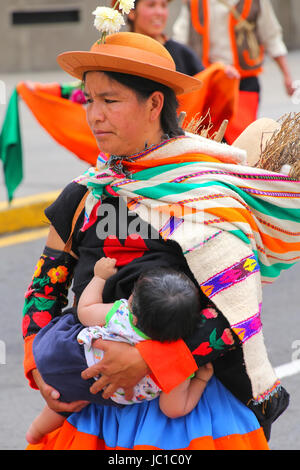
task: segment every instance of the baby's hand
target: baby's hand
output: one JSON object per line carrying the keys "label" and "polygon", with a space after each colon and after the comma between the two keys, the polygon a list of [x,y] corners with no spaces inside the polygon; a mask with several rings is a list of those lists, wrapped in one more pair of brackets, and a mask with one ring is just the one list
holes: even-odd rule
{"label": "baby's hand", "polygon": [[195,376],[199,379],[204,381],[207,382],[209,381],[213,374],[213,367],[211,363],[208,363],[203,366],[199,367],[200,368],[196,371]]}
{"label": "baby's hand", "polygon": [[117,272],[117,270],[115,266],[116,264],[116,260],[117,259],[101,257],[96,263],[94,267],[94,274],[96,277],[100,277],[105,280],[106,280]]}

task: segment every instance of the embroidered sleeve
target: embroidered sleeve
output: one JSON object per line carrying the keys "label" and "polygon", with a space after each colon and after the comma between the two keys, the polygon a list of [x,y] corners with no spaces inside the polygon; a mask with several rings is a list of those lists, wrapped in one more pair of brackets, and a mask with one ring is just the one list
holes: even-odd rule
{"label": "embroidered sleeve", "polygon": [[206,363],[214,360],[236,346],[240,341],[231,329],[229,324],[225,317],[212,304],[201,311],[201,318],[197,328],[192,336],[186,340],[186,344],[193,355],[198,367]]}
{"label": "embroidered sleeve", "polygon": [[76,261],[72,256],[67,253],[50,249],[46,247],[36,265],[32,280],[25,294],[25,301],[23,311],[23,316],[22,329],[24,338],[30,335],[35,334],[43,327],[49,323],[51,319],[61,314],[62,308],[66,306],[68,302],[67,296],[69,287],[72,280],[73,271]]}
{"label": "embroidered sleeve", "polygon": [[72,280],[73,272],[76,261],[72,256],[67,253],[46,247],[36,265],[32,280],[25,294],[25,299],[23,311],[22,331],[25,342],[24,345],[24,371],[29,383],[32,388],[37,388],[32,376],[32,370],[36,368],[32,352],[32,346],[33,340],[38,331],[45,326],[55,317],[61,314],[63,308],[67,306],[68,302],[68,290]]}

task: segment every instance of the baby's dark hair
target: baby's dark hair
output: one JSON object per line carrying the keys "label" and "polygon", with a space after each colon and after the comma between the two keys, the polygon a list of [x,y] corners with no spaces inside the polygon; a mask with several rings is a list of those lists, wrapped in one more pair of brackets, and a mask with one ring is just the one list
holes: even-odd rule
{"label": "baby's dark hair", "polygon": [[199,318],[199,311],[200,307],[198,290],[193,282],[183,273],[170,268],[163,268],[163,267],[147,271],[139,277],[134,286],[131,307],[131,311],[137,317],[137,322],[136,326],[146,335],[152,339],[162,342],[168,342],[175,341],[181,338],[185,338],[192,334]]}

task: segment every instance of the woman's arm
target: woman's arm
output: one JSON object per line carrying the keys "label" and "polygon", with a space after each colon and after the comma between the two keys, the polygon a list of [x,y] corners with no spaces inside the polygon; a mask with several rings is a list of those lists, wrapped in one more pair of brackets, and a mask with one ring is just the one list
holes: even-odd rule
{"label": "woman's arm", "polygon": [[35,368],[35,363],[32,352],[32,345],[35,335],[55,317],[59,316],[62,310],[68,303],[67,295],[71,282],[76,261],[74,253],[68,253],[63,251],[65,244],[55,230],[53,226],[50,226],[49,233],[44,251],[37,263],[34,272],[31,282],[25,294],[25,300],[23,310],[23,319],[22,326],[25,343],[25,356],[24,360],[25,374],[33,388],[37,388],[32,377],[31,371]]}
{"label": "woman's arm", "polygon": [[25,295],[25,299],[23,325],[23,334],[25,341],[25,355],[24,359],[25,375],[28,379],[32,388],[39,389],[48,406],[53,410],[59,412],[77,412],[89,403],[85,401],[78,401],[71,403],[65,403],[58,400],[60,395],[57,390],[45,383],[36,367],[32,349],[33,339],[41,328],[45,326],[55,317],[61,314],[62,308],[67,305],[67,298],[68,288],[71,282],[76,261],[76,256],[71,250],[70,254],[63,251],[65,244],[52,225],[50,227],[45,249],[36,266],[32,281]]}
{"label": "woman's arm", "polygon": [[289,67],[288,64],[287,59],[288,58],[284,55],[281,56],[273,57],[274,61],[276,62],[280,69],[282,73],[284,83],[286,91],[289,96],[292,96],[295,90],[293,86],[293,82]]}
{"label": "woman's arm", "polygon": [[167,416],[171,418],[177,418],[185,415],[189,413],[194,409],[201,397],[213,373],[213,367],[211,363],[208,363],[198,369],[194,377],[186,380],[168,393],[161,392],[159,401],[159,405],[162,412]]}

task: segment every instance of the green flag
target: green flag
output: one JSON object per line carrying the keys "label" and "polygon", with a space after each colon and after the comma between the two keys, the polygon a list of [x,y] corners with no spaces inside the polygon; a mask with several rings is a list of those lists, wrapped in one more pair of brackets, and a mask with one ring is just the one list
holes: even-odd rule
{"label": "green flag", "polygon": [[14,192],[22,180],[23,176],[22,151],[18,106],[18,94],[16,88],[11,96],[7,109],[0,137],[0,160],[2,160],[4,173],[5,183],[7,190],[9,203],[13,198]]}

